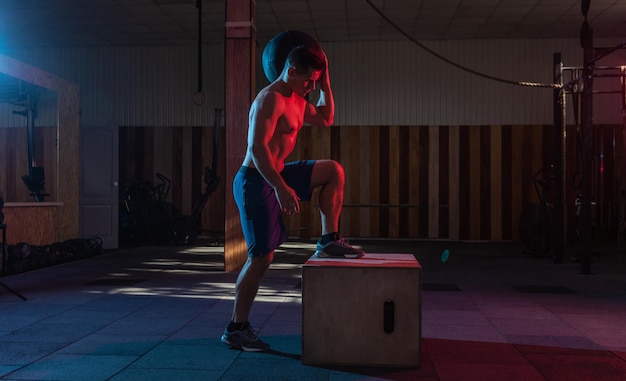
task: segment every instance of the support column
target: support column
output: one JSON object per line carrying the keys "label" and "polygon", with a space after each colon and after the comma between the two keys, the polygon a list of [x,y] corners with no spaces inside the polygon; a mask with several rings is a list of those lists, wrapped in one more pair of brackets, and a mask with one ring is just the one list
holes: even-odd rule
{"label": "support column", "polygon": [[232,182],[244,158],[246,149],[249,108],[255,93],[255,69],[256,27],[255,23],[256,13],[256,0],[227,0],[226,5],[225,40],[225,114],[226,164],[224,181],[226,186],[225,199],[225,226],[224,267],[225,271],[230,272],[239,270],[247,259],[247,247],[241,229],[238,209],[232,195]]}
{"label": "support column", "polygon": [[555,242],[554,263],[562,263],[564,255],[566,225],[564,221],[567,221],[565,204],[567,199],[566,185],[566,123],[565,114],[566,94],[563,85],[562,60],[561,53],[554,53],[553,58],[553,79],[555,85],[561,85],[553,90],[553,132],[554,146],[553,155],[555,196],[554,205],[554,236]]}
{"label": "support column", "polygon": [[592,173],[593,169],[592,165],[593,147],[593,83],[594,63],[593,30],[589,28],[586,17],[581,34],[581,43],[584,52],[583,57],[583,87],[581,103],[582,154],[582,180],[583,178],[581,214],[580,217],[582,222],[581,237],[582,247],[581,270],[581,274],[591,274],[591,255],[590,251],[592,236],[592,216],[591,212],[592,198]]}
{"label": "support column", "polygon": [[618,242],[626,242],[626,159],[626,66],[622,66],[620,79],[622,87],[622,126],[617,129],[619,132],[618,137],[616,140],[616,149],[619,160],[618,166],[621,169],[619,173],[621,178],[619,181],[619,209],[617,213],[619,222],[618,231]]}

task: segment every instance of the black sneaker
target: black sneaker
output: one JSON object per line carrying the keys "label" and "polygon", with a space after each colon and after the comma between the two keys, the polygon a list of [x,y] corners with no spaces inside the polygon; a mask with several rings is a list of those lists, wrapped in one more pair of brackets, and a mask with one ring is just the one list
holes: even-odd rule
{"label": "black sneaker", "polygon": [[230,331],[226,328],[221,338],[221,342],[235,348],[248,352],[264,351],[269,349],[269,345],[258,338],[255,331],[251,325],[248,325],[248,327],[241,330]]}
{"label": "black sneaker", "polygon": [[326,244],[321,244],[320,240],[317,243],[317,249],[315,253],[316,256],[321,258],[336,257],[343,257],[352,259],[361,257],[365,254],[364,250],[356,248],[350,245],[347,239],[341,237],[335,241],[331,241]]}

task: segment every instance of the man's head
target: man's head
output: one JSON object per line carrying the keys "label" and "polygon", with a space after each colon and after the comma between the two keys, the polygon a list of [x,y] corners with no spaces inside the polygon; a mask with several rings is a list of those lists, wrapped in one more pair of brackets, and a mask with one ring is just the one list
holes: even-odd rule
{"label": "man's head", "polygon": [[303,45],[292,49],[287,57],[285,64],[288,67],[294,67],[298,74],[304,74],[311,69],[321,71],[325,69],[325,60],[322,52]]}
{"label": "man's head", "polygon": [[326,67],[326,62],[322,52],[306,46],[299,46],[291,50],[286,60],[283,72],[283,77],[291,86],[293,91],[304,97],[315,88],[315,83],[318,81]]}

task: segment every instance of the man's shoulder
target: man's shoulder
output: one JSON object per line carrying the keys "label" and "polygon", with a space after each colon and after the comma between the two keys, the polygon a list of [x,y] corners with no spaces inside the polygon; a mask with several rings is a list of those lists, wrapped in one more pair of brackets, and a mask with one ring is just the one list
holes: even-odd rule
{"label": "man's shoulder", "polygon": [[286,98],[278,89],[270,85],[260,90],[255,99],[256,103],[264,104],[266,103],[270,103],[273,105],[277,105],[282,103]]}

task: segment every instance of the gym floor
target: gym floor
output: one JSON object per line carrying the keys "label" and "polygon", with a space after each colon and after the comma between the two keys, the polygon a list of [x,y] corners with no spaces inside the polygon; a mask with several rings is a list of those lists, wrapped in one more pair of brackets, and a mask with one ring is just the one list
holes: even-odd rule
{"label": "gym floor", "polygon": [[[416,369],[376,367],[323,367],[302,365],[301,265],[312,255],[313,243],[289,241],[279,251],[264,280],[250,318],[272,350],[261,353],[246,353],[223,346],[218,339],[230,317],[236,274],[223,272],[223,246],[208,241],[193,247],[144,247],[108,252],[100,256],[2,278],[0,282],[27,298],[26,302],[8,290],[0,286],[0,380],[296,380],[553,380],[626,380],[626,246],[609,243],[592,250],[592,274],[582,275],[580,264],[571,259],[559,265],[548,259],[526,255],[522,247],[511,242],[475,243],[436,241],[388,241],[353,241],[368,252],[413,253],[422,266],[422,365]],[[442,253],[447,249],[450,257],[442,262]]]}

